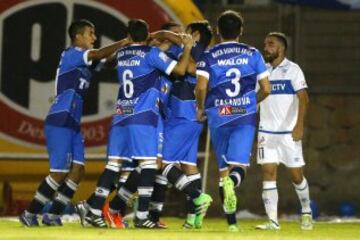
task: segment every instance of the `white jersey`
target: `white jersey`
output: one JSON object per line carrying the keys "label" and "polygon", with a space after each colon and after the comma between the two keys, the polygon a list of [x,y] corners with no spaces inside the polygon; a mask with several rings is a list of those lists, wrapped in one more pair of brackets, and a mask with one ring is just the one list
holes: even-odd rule
{"label": "white jersey", "polygon": [[271,85],[271,93],[265,100],[260,103],[260,117],[259,132],[279,134],[292,132],[297,120],[298,112],[298,100],[296,93],[301,90],[307,88],[307,85],[301,68],[295,63],[285,58],[278,66],[274,68],[269,64],[267,64],[268,70],[270,74],[269,78]]}

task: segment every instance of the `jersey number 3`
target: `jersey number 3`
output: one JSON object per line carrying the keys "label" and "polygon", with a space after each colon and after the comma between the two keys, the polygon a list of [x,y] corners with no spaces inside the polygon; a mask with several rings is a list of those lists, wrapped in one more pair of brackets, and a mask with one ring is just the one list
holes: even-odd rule
{"label": "jersey number 3", "polygon": [[134,92],[134,85],[132,81],[131,80],[133,77],[133,73],[132,71],[127,69],[123,73],[123,84],[124,94],[126,98],[131,98],[133,96]]}
{"label": "jersey number 3", "polygon": [[235,68],[230,68],[226,73],[226,77],[231,78],[231,82],[234,86],[234,88],[233,90],[230,88],[225,89],[226,93],[229,97],[235,97],[239,95],[241,88],[240,83],[241,73],[239,69]]}

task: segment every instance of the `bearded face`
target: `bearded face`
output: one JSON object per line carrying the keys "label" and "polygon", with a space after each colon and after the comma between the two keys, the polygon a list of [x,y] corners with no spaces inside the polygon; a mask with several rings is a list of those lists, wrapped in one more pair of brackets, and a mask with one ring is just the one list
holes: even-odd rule
{"label": "bearded face", "polygon": [[265,61],[270,63],[272,62],[279,57],[279,52],[278,50],[274,52],[266,51],[264,51],[264,57]]}
{"label": "bearded face", "polygon": [[281,45],[277,39],[275,37],[269,36],[270,37],[266,37],[264,43],[264,51],[263,49],[264,54],[264,58],[266,62],[270,63],[272,62],[279,57]]}

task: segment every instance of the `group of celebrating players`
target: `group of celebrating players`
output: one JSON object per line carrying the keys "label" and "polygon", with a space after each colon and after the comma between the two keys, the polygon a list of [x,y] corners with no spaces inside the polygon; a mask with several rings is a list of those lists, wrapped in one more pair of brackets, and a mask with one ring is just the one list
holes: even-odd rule
{"label": "group of celebrating players", "polygon": [[[235,189],[244,181],[256,132],[257,114],[260,107],[260,120],[258,132],[258,163],[263,165],[263,199],[269,221],[255,228],[267,230],[279,230],[280,226],[277,217],[278,194],[276,184],[276,166],[281,162],[287,166],[302,206],[301,229],[313,229],[308,184],[302,173],[303,160],[301,142],[308,97],[306,91],[307,86],[302,72],[298,65],[285,58],[287,43],[285,35],[278,32],[271,32],[265,37],[264,55],[269,65],[265,64],[262,54],[255,48],[240,42],[243,28],[243,19],[239,13],[229,10],[218,16],[217,29],[221,42],[208,49],[213,36],[212,28],[207,21],[197,21],[189,24],[184,33],[181,25],[171,22],[164,25],[161,31],[149,33],[148,24],[139,18],[128,21],[128,34],[126,38],[100,49],[93,49],[96,40],[94,24],[86,20],[74,21],[68,30],[73,45],[63,51],[56,74],[55,91],[56,97],[45,120],[45,131],[50,164],[50,174],[40,184],[30,205],[19,217],[21,223],[26,226],[39,226],[37,218],[46,203],[52,201],[51,209],[41,217],[44,226],[62,226],[61,216],[65,208],[70,202],[84,174],[84,143],[80,129],[83,99],[90,82],[94,69],[117,67],[119,88],[115,111],[110,128],[107,150],[107,163],[97,182],[96,189],[88,199],[75,205],[83,226],[123,228],[128,226],[122,219],[129,204],[137,197],[134,226],[138,228],[167,228],[160,218],[165,199],[165,193],[169,183],[186,194],[188,212],[183,229],[202,228],[204,217],[212,201],[211,196],[201,191],[201,178],[197,165],[198,140],[203,129],[203,122],[207,120],[219,169],[219,191],[230,232],[239,230],[236,218],[237,199]],[[112,191],[116,191],[115,196],[107,203],[107,198]]]}

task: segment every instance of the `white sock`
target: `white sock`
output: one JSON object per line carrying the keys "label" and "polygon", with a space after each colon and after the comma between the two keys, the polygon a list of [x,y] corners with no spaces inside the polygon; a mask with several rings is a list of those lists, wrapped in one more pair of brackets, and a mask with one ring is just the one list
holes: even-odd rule
{"label": "white sock", "polygon": [[302,209],[302,213],[311,213],[310,201],[309,192],[309,187],[306,179],[304,177],[303,180],[299,185],[293,183],[294,186],[300,202]]}
{"label": "white sock", "polygon": [[276,181],[264,181],[263,184],[263,188],[262,197],[265,209],[269,219],[278,223],[277,209],[278,207],[278,192],[276,184]]}

